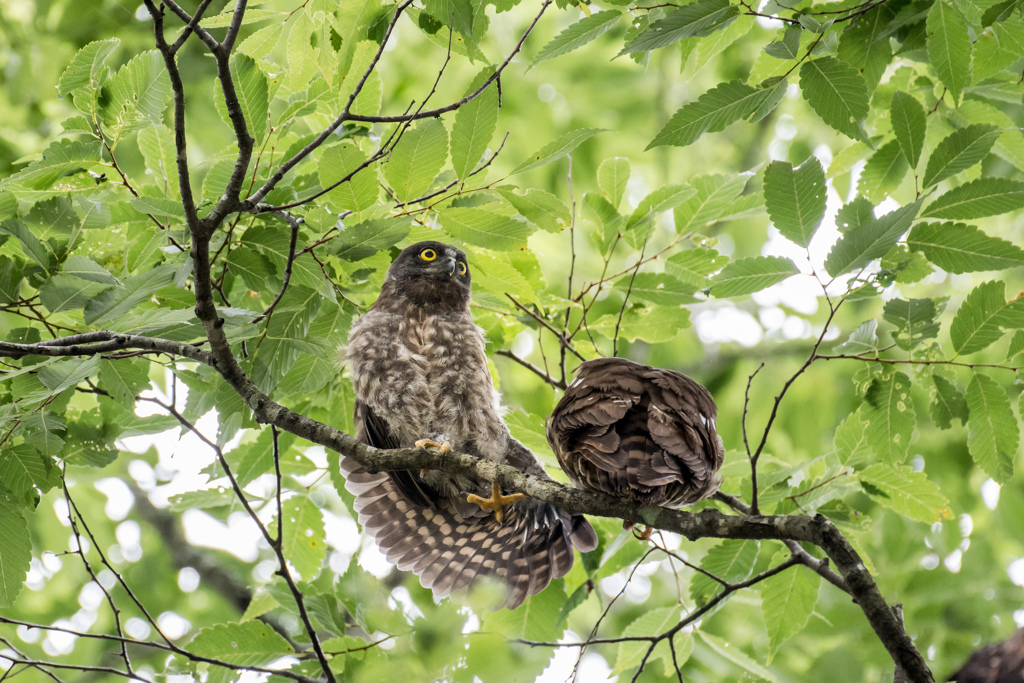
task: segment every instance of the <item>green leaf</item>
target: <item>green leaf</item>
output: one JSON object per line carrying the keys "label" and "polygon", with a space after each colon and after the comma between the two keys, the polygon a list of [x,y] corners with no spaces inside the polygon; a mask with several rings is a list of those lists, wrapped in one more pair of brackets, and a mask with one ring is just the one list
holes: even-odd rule
{"label": "green leaf", "polygon": [[[245,118],[249,132],[253,137],[257,148],[263,143],[269,132],[269,88],[266,76],[253,59],[237,52],[232,59],[232,69],[235,82],[235,88],[239,104]],[[222,102],[222,96],[218,103]]]}
{"label": "green leaf", "polygon": [[55,275],[47,280],[40,288],[39,294],[41,302],[46,309],[53,313],[84,308],[89,302],[107,288],[103,285],[90,282],[74,277],[66,275]]}
{"label": "green leaf", "polygon": [[63,178],[87,171],[100,162],[100,143],[96,141],[79,141],[65,139],[54,141],[42,152],[41,159],[32,163],[23,170],[0,181],[0,187],[10,185],[31,190],[47,190]]}
{"label": "green leaf", "polygon": [[466,243],[498,251],[508,251],[526,247],[526,240],[532,230],[527,224],[482,208],[452,208],[439,212],[438,216],[442,229],[456,239]]}
{"label": "green leaf", "polygon": [[[496,84],[492,83],[477,97],[459,108],[452,128],[451,147],[452,164],[458,179],[464,183],[480,161],[487,149],[495,130],[498,116],[498,93]],[[494,71],[494,67],[487,67],[479,74],[470,86],[466,95],[472,94]]]}
{"label": "green leaf", "polygon": [[285,22],[277,22],[254,32],[239,44],[237,50],[255,60],[259,60],[269,56],[277,45],[283,32]]}
{"label": "green leaf", "polygon": [[724,267],[729,258],[720,254],[716,250],[705,247],[698,247],[673,254],[665,262],[666,271],[681,281],[699,289],[703,289],[709,285],[709,276]]}
{"label": "green leaf", "polygon": [[407,236],[410,228],[408,221],[400,218],[389,218],[372,220],[345,227],[331,243],[331,252],[343,260],[354,261],[359,261],[395,245]]}
{"label": "green leaf", "polygon": [[778,59],[787,60],[796,59],[799,55],[800,38],[802,31],[800,27],[794,26],[789,26],[784,29],[782,40],[776,40],[763,48],[767,54]]}
{"label": "green leaf", "polygon": [[824,172],[819,161],[813,155],[795,170],[788,162],[774,161],[765,169],[764,184],[765,203],[771,220],[782,235],[799,246],[807,247],[823,219],[826,208],[826,190]]}
{"label": "green leaf", "polygon": [[705,629],[697,629],[695,634],[712,652],[724,661],[728,661],[759,678],[770,683],[783,683],[782,679],[775,675],[772,671],[742,652],[740,648],[736,647],[722,638],[712,635]]}
{"label": "green leaf", "polygon": [[562,158],[567,155],[584,142],[595,135],[606,132],[605,129],[580,128],[569,132],[549,143],[525,160],[512,171],[511,175],[535,169]]}
{"label": "green leaf", "polygon": [[641,272],[636,274],[635,278],[630,274],[624,275],[617,280],[615,286],[624,293],[628,288],[631,297],[659,305],[670,306],[677,306],[698,302],[693,296],[697,288],[679,281],[670,275],[663,273],[645,273]]}
{"label": "green leaf", "polygon": [[719,298],[748,295],[779,283],[800,272],[796,265],[788,258],[773,256],[758,256],[731,261],[713,280],[711,287],[711,294]]}
{"label": "green leaf", "polygon": [[[106,64],[110,57],[120,44],[120,39],[113,39],[90,42],[79,50],[61,76],[58,83],[58,91],[61,96],[67,96],[83,89],[98,91],[110,75]],[[81,108],[81,104],[76,96],[76,105],[85,112],[90,110]]]}
{"label": "green leaf", "polygon": [[60,472],[52,456],[44,456],[37,450],[24,443],[10,448],[0,448],[0,480],[22,506],[34,508],[38,498],[36,487],[43,493],[61,484]]}
{"label": "green leaf", "polygon": [[673,11],[663,19],[654,22],[643,32],[627,44],[617,56],[644,51],[649,51],[669,45],[685,38],[707,36],[728,26],[739,13],[739,7],[730,4],[729,0],[700,0],[695,3],[683,6]]}
{"label": "green leaf", "polygon": [[171,131],[165,126],[161,124],[148,126],[139,132],[137,139],[139,148],[143,155],[148,169],[152,174],[159,188],[167,197],[174,198],[180,196],[176,151]]}
{"label": "green leaf", "polygon": [[663,212],[673,209],[696,195],[696,191],[690,187],[679,185],[671,185],[656,189],[642,199],[627,221],[625,230],[646,230],[648,219],[656,217]]}
{"label": "green leaf", "polygon": [[[39,370],[39,380],[54,394],[58,394],[76,385],[95,374],[100,369],[100,356],[91,356],[84,359],[68,359],[44,367]],[[63,424],[56,426],[47,422],[48,418],[44,415],[41,423],[43,428],[63,430]]]}
{"label": "green leaf", "polygon": [[120,402],[125,408],[132,408],[135,404],[135,399],[141,390],[149,387],[149,365],[147,361],[132,359],[121,359],[114,361],[102,359],[99,368],[99,384],[102,389],[108,392],[113,400]]}
{"label": "green leaf", "polygon": [[529,189],[523,194],[517,193],[516,188],[508,185],[496,188],[500,195],[514,207],[518,213],[538,227],[547,232],[558,233],[571,222],[571,214],[568,208],[560,198],[550,193],[540,189]]}
{"label": "green leaf", "polygon": [[910,167],[897,140],[893,140],[879,148],[868,160],[863,170],[858,183],[858,192],[872,201],[877,203],[883,201],[899,184]]}
{"label": "green leaf", "polygon": [[868,265],[872,260],[884,256],[907,230],[920,208],[921,200],[895,210],[879,218],[869,217],[863,214],[857,216],[863,223],[849,227],[837,243],[832,247],[825,262],[826,271],[832,278],[847,272],[859,270]]}
{"label": "green leaf", "polygon": [[185,218],[184,210],[180,201],[159,197],[141,196],[130,199],[128,203],[139,212],[143,214],[181,219]]}
{"label": "green leaf", "polygon": [[320,47],[315,47],[311,42],[314,32],[313,23],[306,12],[302,12],[297,15],[290,29],[286,43],[287,69],[282,80],[285,88],[292,92],[304,91],[317,72],[317,65],[319,58]]}
{"label": "green leaf", "polygon": [[937,338],[940,324],[936,321],[939,312],[933,299],[892,299],[885,303],[883,311],[883,318],[898,328],[898,333],[893,335],[895,342],[900,349],[908,351],[927,339]]}
{"label": "green leaf", "polygon": [[252,373],[253,380],[263,391],[268,393],[301,354],[325,355],[327,351],[320,340],[308,336],[309,325],[318,312],[322,298],[308,287],[290,286],[275,311],[267,326],[266,333],[256,353]]}
{"label": "green leaf", "polygon": [[859,480],[870,485],[869,492],[876,490],[882,492],[884,496],[873,496],[883,505],[904,516],[929,525],[952,517],[948,501],[935,483],[930,480],[924,472],[914,471],[904,466],[892,466],[884,464],[875,464],[858,473]]}
{"label": "green leaf", "polygon": [[1024,265],[1024,250],[1007,241],[987,235],[976,227],[959,223],[919,223],[911,230],[906,240],[907,246],[913,250],[922,252],[931,262],[948,272],[959,273],[1004,269]]}
{"label": "green leaf", "polygon": [[399,201],[409,201],[419,197],[427,190],[445,163],[448,153],[448,136],[441,119],[431,119],[413,128],[407,129],[391,153],[390,159],[383,167],[384,175]]}
{"label": "green leaf", "polygon": [[[297,495],[289,498],[282,503],[283,520],[282,548],[287,559],[304,581],[312,580],[319,574],[325,558],[326,546],[324,538],[324,523],[321,511],[307,496]],[[271,534],[276,533],[278,520],[271,524]]]}
{"label": "green leaf", "polygon": [[874,379],[869,387],[865,397],[870,409],[865,412],[864,417],[868,422],[868,440],[872,448],[885,463],[893,465],[903,462],[907,457],[910,440],[916,423],[916,419],[911,393],[910,377],[902,373],[888,370]]}
{"label": "green leaf", "polygon": [[945,0],[936,0],[928,12],[926,24],[928,56],[942,83],[952,93],[955,104],[970,78],[971,41],[966,20],[953,5]]}
{"label": "green leaf", "polygon": [[988,154],[1000,135],[1000,131],[995,125],[973,124],[952,133],[939,143],[929,158],[923,180],[924,188],[930,187],[965,170],[978,163]]}
{"label": "green leaf", "polygon": [[940,429],[949,429],[952,425],[950,421],[954,418],[959,418],[962,424],[966,425],[968,421],[969,409],[963,393],[954,383],[937,374],[933,374],[933,380],[935,387],[935,395],[929,409],[932,419]]}
{"label": "green leaf", "polygon": [[836,430],[833,441],[833,447],[836,456],[843,465],[850,466],[859,465],[871,457],[867,436],[867,426],[857,411],[849,414],[840,424]]}
{"label": "green leaf", "polygon": [[674,209],[674,221],[676,233],[683,234],[702,229],[720,220],[729,220],[731,213],[735,207],[735,201],[745,187],[749,178],[749,174],[740,174],[735,176],[713,175],[702,175],[691,179],[690,186],[696,191],[696,195]]}
{"label": "green leaf", "polygon": [[267,664],[283,655],[293,653],[292,649],[284,638],[263,622],[257,621],[250,621],[243,623],[228,623],[202,628],[187,646],[188,651],[199,656],[217,659],[241,666],[258,666]]}
{"label": "green leaf", "polygon": [[862,123],[868,112],[869,107],[867,86],[861,74],[853,67],[829,55],[804,63],[800,70],[801,92],[812,108],[826,124],[853,139],[862,141],[870,144]]}
{"label": "green leaf", "polygon": [[30,537],[27,525],[20,509],[0,491],[0,607],[10,607],[23,589],[23,582],[29,570],[32,558]]}
{"label": "green leaf", "polygon": [[988,474],[999,483],[1006,483],[1012,477],[1019,439],[1019,429],[1006,392],[996,381],[987,375],[975,372],[967,388],[966,399],[969,411],[968,449],[976,463]]}
{"label": "green leaf", "polygon": [[134,118],[141,118],[154,123],[160,123],[171,96],[170,78],[166,70],[163,58],[157,50],[151,50],[138,54],[120,68],[109,84],[110,100],[103,110],[110,113],[104,118],[115,117],[127,123]]}
{"label": "green leaf", "polygon": [[85,308],[85,320],[87,324],[96,324],[113,320],[131,311],[144,302],[149,301],[154,293],[171,284],[177,268],[170,264],[165,264],[126,279],[123,288],[109,288],[88,302]]}
{"label": "green leaf", "polygon": [[[681,606],[676,605],[669,607],[656,608],[647,611],[627,625],[622,632],[622,637],[643,637],[660,635],[678,623],[681,617]],[[652,643],[645,641],[620,642],[615,665],[611,672],[610,676],[616,676],[629,669],[639,666]],[[669,650],[667,641],[661,641],[657,646]]]}
{"label": "green leaf", "polygon": [[948,219],[967,220],[1002,214],[1024,208],[1024,183],[1004,178],[979,178],[949,191],[935,199],[925,210],[921,216]]}
{"label": "green leaf", "polygon": [[[758,555],[760,544],[758,540],[736,540],[726,539],[711,547],[700,561],[700,568],[728,583],[739,583],[749,578]],[[723,585],[702,573],[695,573],[690,586],[690,597],[698,607],[704,605],[720,591]]]}
{"label": "green leaf", "polygon": [[375,164],[359,169],[367,160],[367,156],[354,145],[344,144],[329,148],[321,155],[317,168],[317,172],[321,187],[326,188],[346,178],[350,178],[327,193],[327,199],[337,210],[358,212],[374,206],[378,200],[380,189]]}
{"label": "green leaf", "polygon": [[950,327],[950,334],[954,349],[958,355],[970,354],[982,350],[999,339],[1003,333],[1003,328],[1016,329],[1024,328],[1024,298],[1019,297],[1009,302],[1005,301],[1005,281],[989,281],[979,285],[969,293],[955,315]]}
{"label": "green leaf", "polygon": [[777,82],[768,81],[755,88],[738,81],[722,83],[701,95],[697,100],[684,106],[677,111],[646,149],[667,145],[683,147],[693,143],[706,132],[719,132],[738,120],[752,115],[768,102],[774,99],[777,90],[785,90],[785,80]]}
{"label": "green leaf", "polygon": [[[762,611],[769,640],[767,661],[771,661],[781,643],[801,631],[807,624],[818,600],[820,575],[799,566],[785,571],[757,584],[762,601]],[[788,552],[778,552],[771,564],[776,565],[787,558]]]}
{"label": "green leaf", "polygon": [[568,598],[558,581],[543,591],[529,598],[519,607],[514,610],[500,610],[492,612],[483,618],[483,630],[497,632],[509,638],[521,638],[545,640],[558,638],[565,626],[559,626],[558,617],[562,606]]}
{"label": "green leaf", "polygon": [[598,319],[590,328],[601,333],[609,339],[613,339],[618,324],[618,336],[629,341],[641,340],[650,343],[661,343],[675,338],[679,330],[690,325],[688,309],[674,307],[656,306],[650,307],[638,306],[628,309],[622,316],[620,325],[618,313],[607,314]]}
{"label": "green leaf", "polygon": [[450,27],[466,36],[471,38],[473,34],[474,9],[469,0],[425,0],[424,5],[425,10],[445,27]]}
{"label": "green leaf", "polygon": [[25,438],[25,443],[46,454],[55,454],[60,453],[64,446],[65,441],[58,432],[66,432],[65,423],[58,417],[47,411],[41,410],[22,417],[19,427],[19,433]]}
{"label": "green leaf", "polygon": [[631,171],[631,165],[629,159],[624,157],[612,157],[603,161],[598,168],[597,177],[599,187],[613,206],[618,207],[621,202]]}
{"label": "green leaf", "polygon": [[893,130],[900,149],[912,168],[916,168],[924,145],[927,121],[924,109],[914,97],[900,91],[896,91],[893,96],[892,106],[890,114]]}
{"label": "green leaf", "polygon": [[540,301],[531,284],[510,262],[501,259],[500,255],[492,256],[487,254],[480,250],[473,250],[470,266],[474,287],[479,287],[493,294],[502,301],[509,303],[505,294],[510,294],[521,302],[540,305]]}
{"label": "green leaf", "polygon": [[608,31],[616,25],[616,20],[623,15],[620,11],[606,10],[586,17],[565,29],[543,47],[531,63],[530,69],[544,61],[570,52],[591,42]]}

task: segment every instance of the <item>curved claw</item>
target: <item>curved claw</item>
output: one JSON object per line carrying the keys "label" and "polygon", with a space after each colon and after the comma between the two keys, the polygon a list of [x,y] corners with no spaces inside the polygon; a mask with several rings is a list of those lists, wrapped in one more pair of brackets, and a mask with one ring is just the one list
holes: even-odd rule
{"label": "curved claw", "polygon": [[467,497],[467,502],[476,504],[485,510],[494,510],[496,520],[500,523],[503,519],[503,507],[527,497],[523,493],[514,493],[507,496],[501,494],[500,488],[497,483],[492,483],[492,494],[490,498],[484,498],[471,493]]}
{"label": "curved claw", "polygon": [[415,447],[420,448],[438,448],[442,454],[450,452],[453,450],[451,444],[447,441],[441,443],[428,439],[421,439],[414,443]]}

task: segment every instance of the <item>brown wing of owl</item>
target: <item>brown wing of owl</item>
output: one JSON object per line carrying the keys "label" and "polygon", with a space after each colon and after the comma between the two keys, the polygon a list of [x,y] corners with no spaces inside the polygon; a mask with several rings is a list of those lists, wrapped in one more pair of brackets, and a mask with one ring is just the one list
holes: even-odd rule
{"label": "brown wing of owl", "polygon": [[646,505],[679,506],[696,502],[714,493],[720,482],[717,472],[724,458],[724,449],[715,429],[717,410],[712,398],[704,387],[681,373],[654,368],[618,358],[607,358],[581,363],[574,379],[547,422],[547,437],[562,467],[575,483],[584,488],[634,500]]}
{"label": "brown wing of owl", "polygon": [[946,680],[961,683],[1019,683],[1024,680],[1024,629],[1020,629],[1008,639],[1000,643],[985,646],[974,652],[964,665]]}
{"label": "brown wing of owl", "polygon": [[[457,491],[453,497],[430,486],[413,471],[370,474],[354,460],[342,456],[341,467],[346,476],[346,488],[357,497],[354,504],[360,524],[370,533],[388,560],[402,570],[418,574],[422,585],[441,598],[468,587],[479,577],[492,575],[506,584],[506,608],[514,608],[572,569],[574,546],[585,552],[597,546],[597,537],[592,527],[581,517],[569,515],[539,501],[527,498],[507,508],[504,521],[498,524],[493,515],[474,505],[464,506],[465,493]],[[400,446],[385,422],[366,404],[357,400],[355,414],[358,440],[378,448],[396,448]],[[488,495],[490,485],[480,485],[471,491]]]}

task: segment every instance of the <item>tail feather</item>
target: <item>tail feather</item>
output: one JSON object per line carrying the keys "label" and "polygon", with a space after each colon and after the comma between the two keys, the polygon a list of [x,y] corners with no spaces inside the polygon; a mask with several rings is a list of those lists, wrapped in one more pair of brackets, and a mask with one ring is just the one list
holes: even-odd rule
{"label": "tail feather", "polygon": [[373,538],[388,560],[402,570],[418,574],[421,584],[440,598],[465,589],[482,576],[495,576],[506,584],[506,607],[513,608],[571,570],[574,561],[573,546],[587,552],[597,546],[597,537],[592,527],[583,517],[566,515],[539,501],[527,499],[507,508],[504,523],[498,523],[493,515],[466,519],[455,506],[428,507],[409,500],[386,473],[371,475],[353,460],[341,457],[342,470],[346,475],[346,488],[356,496],[354,506],[360,523]]}

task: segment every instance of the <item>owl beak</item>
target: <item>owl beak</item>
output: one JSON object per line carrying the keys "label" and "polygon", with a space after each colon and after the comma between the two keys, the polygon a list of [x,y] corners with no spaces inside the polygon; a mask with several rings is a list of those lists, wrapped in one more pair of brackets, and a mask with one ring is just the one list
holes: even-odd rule
{"label": "owl beak", "polygon": [[449,256],[444,259],[443,268],[449,276],[454,276],[457,271],[457,261],[455,257]]}

